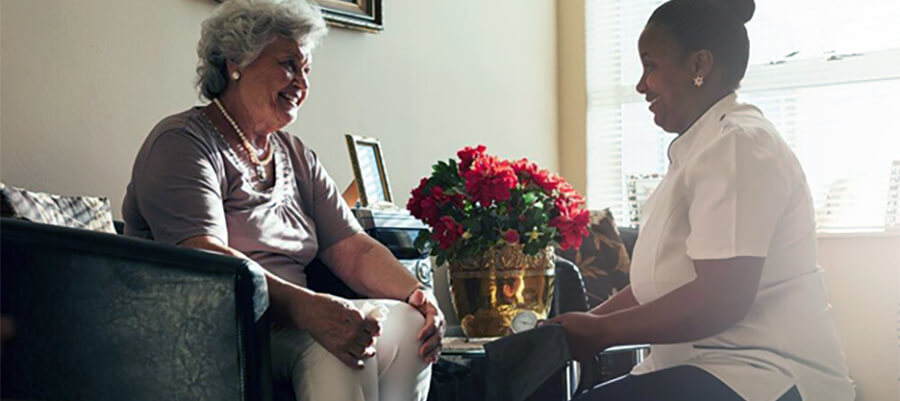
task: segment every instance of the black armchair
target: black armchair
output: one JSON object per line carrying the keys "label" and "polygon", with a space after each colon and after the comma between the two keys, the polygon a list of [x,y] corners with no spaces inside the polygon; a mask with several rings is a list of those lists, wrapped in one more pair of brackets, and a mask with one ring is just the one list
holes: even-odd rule
{"label": "black armchair", "polygon": [[46,225],[4,218],[0,230],[2,265],[2,300],[0,312],[14,323],[15,333],[2,347],[2,398],[53,400],[151,400],[174,399],[269,400],[268,322],[266,317],[255,320],[267,300],[258,275],[241,259],[108,234]]}

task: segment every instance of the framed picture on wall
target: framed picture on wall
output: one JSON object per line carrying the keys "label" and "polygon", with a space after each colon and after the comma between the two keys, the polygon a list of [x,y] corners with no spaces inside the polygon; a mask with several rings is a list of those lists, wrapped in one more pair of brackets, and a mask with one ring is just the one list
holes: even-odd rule
{"label": "framed picture on wall", "polygon": [[347,134],[345,136],[359,196],[360,205],[365,208],[380,203],[392,203],[392,194],[381,150],[380,142],[376,139],[363,137]]}
{"label": "framed picture on wall", "polygon": [[[314,0],[319,6],[325,19],[330,25],[345,28],[375,33],[379,32],[383,30],[382,7],[383,0]],[[220,4],[223,0],[213,0]]]}
{"label": "framed picture on wall", "polygon": [[315,0],[320,7],[326,20],[330,25],[376,33],[383,30],[382,9],[382,0]]}

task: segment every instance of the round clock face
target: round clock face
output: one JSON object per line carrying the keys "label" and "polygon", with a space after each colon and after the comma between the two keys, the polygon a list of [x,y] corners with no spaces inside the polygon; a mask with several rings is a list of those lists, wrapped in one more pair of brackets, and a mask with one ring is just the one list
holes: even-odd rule
{"label": "round clock face", "polygon": [[514,333],[519,333],[536,327],[538,321],[538,317],[535,312],[528,310],[523,310],[514,316],[512,321],[511,328]]}

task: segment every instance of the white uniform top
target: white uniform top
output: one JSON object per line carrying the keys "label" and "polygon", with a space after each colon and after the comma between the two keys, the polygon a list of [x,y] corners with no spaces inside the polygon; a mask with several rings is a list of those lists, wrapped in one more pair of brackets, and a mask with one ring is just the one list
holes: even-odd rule
{"label": "white uniform top", "polygon": [[769,121],[755,107],[736,103],[736,94],[730,94],[711,107],[683,134],[673,142],[669,150],[671,162],[666,176],[646,203],[642,213],[641,232],[636,243],[630,272],[633,294],[640,304],[648,303],[695,279],[693,260],[725,259],[743,256],[764,257],[765,261],[755,301],[746,317],[722,333],[691,343],[652,345],[649,357],[631,372],[640,374],[679,365],[693,365],[708,371],[749,401],[774,401],[796,384],[805,401],[852,400],[855,393],[835,330],[830,306],[826,299],[822,270],[815,265],[816,243],[813,208],[807,181],[797,159]]}

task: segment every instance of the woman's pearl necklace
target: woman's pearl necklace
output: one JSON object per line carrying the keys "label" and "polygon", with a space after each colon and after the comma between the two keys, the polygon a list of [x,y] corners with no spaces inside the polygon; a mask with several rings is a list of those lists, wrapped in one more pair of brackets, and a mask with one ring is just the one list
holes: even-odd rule
{"label": "woman's pearl necklace", "polygon": [[250,160],[254,165],[257,173],[261,181],[266,181],[266,171],[265,167],[273,158],[274,153],[272,147],[267,144],[267,155],[261,160],[257,155],[256,149],[251,144],[235,121],[226,110],[218,98],[212,100],[227,120],[238,135],[246,152],[249,156]]}

